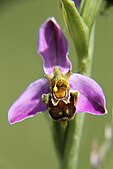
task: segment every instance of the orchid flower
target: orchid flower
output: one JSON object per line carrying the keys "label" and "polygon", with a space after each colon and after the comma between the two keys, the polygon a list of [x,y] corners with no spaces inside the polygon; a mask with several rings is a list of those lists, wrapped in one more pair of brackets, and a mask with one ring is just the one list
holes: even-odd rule
{"label": "orchid flower", "polygon": [[39,31],[38,42],[38,52],[41,56],[43,61],[43,67],[45,75],[44,77],[30,84],[27,88],[22,94],[14,103],[9,110],[8,117],[9,122],[12,124],[19,122],[25,119],[33,116],[41,112],[48,111],[53,120],[60,121],[61,124],[70,120],[74,118],[75,114],[83,112],[92,114],[97,115],[101,115],[106,114],[106,106],[104,94],[100,86],[92,79],[86,76],[76,73],[71,73],[72,66],[68,56],[69,49],[67,40],[59,26],[53,17],[51,17],[42,25]]}

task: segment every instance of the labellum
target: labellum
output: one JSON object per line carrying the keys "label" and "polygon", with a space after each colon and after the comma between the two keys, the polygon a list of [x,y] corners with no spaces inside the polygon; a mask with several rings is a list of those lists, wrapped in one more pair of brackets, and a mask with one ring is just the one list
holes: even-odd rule
{"label": "labellum", "polygon": [[79,94],[80,93],[76,90],[70,90],[70,86],[68,80],[71,74],[71,72],[69,71],[63,75],[59,67],[56,66],[54,69],[54,70],[53,74],[47,75],[44,76],[49,80],[50,84],[50,93],[48,94],[44,94],[42,95],[42,99],[45,103],[49,112],[50,115],[53,120],[59,121],[62,127],[65,128],[67,125],[67,121],[68,121],[74,118],[76,110],[76,106]]}

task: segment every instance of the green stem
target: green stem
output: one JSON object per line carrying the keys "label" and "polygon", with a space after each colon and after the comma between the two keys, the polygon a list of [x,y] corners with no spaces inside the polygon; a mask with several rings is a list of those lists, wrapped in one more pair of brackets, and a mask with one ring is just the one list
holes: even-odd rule
{"label": "green stem", "polygon": [[61,169],[76,169],[77,164],[79,155],[79,150],[81,137],[83,125],[84,119],[84,114],[80,114],[82,115],[76,115],[75,119],[69,123],[69,125],[67,129],[67,137],[65,149],[64,155],[63,162],[61,165]]}
{"label": "green stem", "polygon": [[52,133],[55,145],[56,150],[57,152],[59,161],[62,162],[63,152],[63,146],[64,140],[65,130],[61,127],[59,122],[54,122],[53,120],[52,125]]}
{"label": "green stem", "polygon": [[[70,122],[69,125],[66,130],[66,140],[64,151],[63,158],[61,166],[61,169],[76,169],[77,167],[77,166],[79,155],[80,142],[81,138],[82,132],[84,121],[85,114],[76,114],[75,119]],[[84,63],[83,60],[80,60],[79,64],[80,72],[81,73],[89,76],[91,72],[92,60],[93,56],[94,40],[94,27],[93,27],[90,38],[89,49],[89,56],[85,58]]]}
{"label": "green stem", "polygon": [[[81,8],[79,13],[74,4],[71,0],[60,0],[62,4],[62,9],[64,17],[67,27],[75,45],[78,56],[78,72],[85,75],[90,76],[91,72],[94,44],[94,22],[100,8],[102,1],[103,0],[99,0],[99,4],[97,0],[92,0],[94,1],[88,0],[83,0],[83,4]],[[85,115],[86,114],[76,114],[75,118],[71,121],[69,123],[65,131],[60,128],[60,130],[58,124],[53,123],[53,131],[56,148],[57,150],[61,165],[61,169],[77,169],[77,167],[79,156],[79,152],[80,144],[82,133]]]}
{"label": "green stem", "polygon": [[90,76],[91,74],[92,63],[94,50],[94,42],[95,38],[94,40],[95,35],[94,37],[95,33],[95,23],[92,28],[92,31],[90,35],[89,44],[89,53],[88,51],[89,55],[87,57],[79,59],[78,62],[78,72],[85,75]]}

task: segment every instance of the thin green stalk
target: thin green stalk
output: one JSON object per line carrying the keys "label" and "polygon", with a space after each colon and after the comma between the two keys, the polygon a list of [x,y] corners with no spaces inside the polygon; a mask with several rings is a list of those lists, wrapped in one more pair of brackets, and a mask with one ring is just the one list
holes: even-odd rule
{"label": "thin green stalk", "polygon": [[52,133],[54,141],[55,146],[59,161],[60,161],[61,164],[62,160],[63,154],[63,147],[64,149],[63,145],[64,147],[63,143],[64,145],[64,140],[65,130],[61,127],[59,122],[55,122],[53,121],[51,126],[52,128]]}
{"label": "thin green stalk", "polygon": [[[73,39],[78,57],[78,72],[85,75],[90,76],[91,72],[92,62],[93,58],[94,42],[94,23],[102,2],[102,0],[91,1],[89,0],[83,0],[83,3],[81,4],[80,13],[78,11],[75,6],[74,2],[70,0],[60,0],[62,5],[62,10],[65,22],[72,39]],[[59,130],[58,124],[54,124],[53,131],[55,131],[54,135],[56,148],[57,148],[58,155],[60,158],[61,169],[77,169],[77,167],[79,156],[80,143],[81,139],[85,115],[83,114],[76,114],[75,118],[71,121],[69,123],[65,131]]]}
{"label": "thin green stalk", "polygon": [[92,31],[90,35],[89,44],[89,48],[88,55],[89,53],[88,57],[79,59],[78,62],[78,72],[85,75],[90,76],[91,74],[92,63],[93,59],[94,47],[94,42],[95,38],[94,40],[95,36],[95,23],[92,28]]}
{"label": "thin green stalk", "polygon": [[63,163],[61,165],[61,169],[76,169],[77,164],[79,156],[79,150],[81,137],[83,125],[84,119],[84,114],[80,114],[82,115],[76,115],[75,119],[69,123],[69,125],[67,129],[68,130],[67,133],[67,137],[65,150],[64,155]]}
{"label": "thin green stalk", "polygon": [[[63,159],[61,166],[61,169],[76,169],[77,167],[77,166],[79,155],[80,142],[83,128],[85,114],[76,114],[75,119],[70,122],[69,125],[66,130],[67,135],[66,136],[66,140]],[[84,65],[80,63],[82,63],[83,62],[79,62],[79,68],[82,68],[81,69],[80,73],[84,74],[89,76],[91,72],[92,60],[93,56],[94,40],[94,28],[93,28],[90,39],[89,54],[90,54],[86,59]],[[82,69],[83,67],[85,68],[83,69]]]}

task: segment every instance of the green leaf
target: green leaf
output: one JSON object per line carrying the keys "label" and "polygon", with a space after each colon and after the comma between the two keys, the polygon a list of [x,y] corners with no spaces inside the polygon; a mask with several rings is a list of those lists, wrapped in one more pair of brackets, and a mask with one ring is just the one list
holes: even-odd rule
{"label": "green leaf", "polygon": [[103,0],[84,0],[80,11],[81,16],[90,30],[91,30],[94,23],[97,15],[98,13]]}
{"label": "green leaf", "polygon": [[88,48],[89,34],[89,30],[87,26],[83,20],[75,6],[74,2],[70,0],[61,0],[62,5],[62,9],[64,17],[64,19],[69,31],[75,45],[76,50],[78,55],[80,58],[84,58],[88,56]]}

